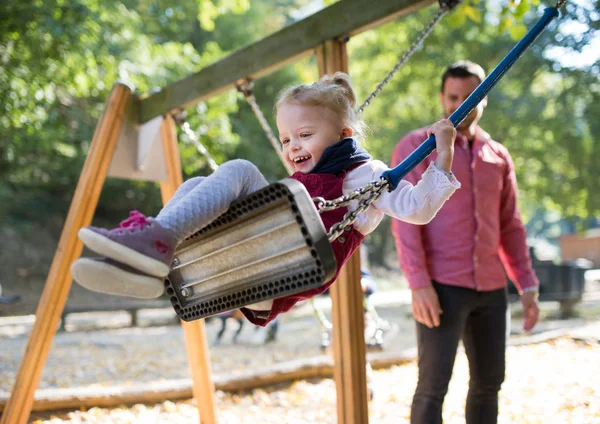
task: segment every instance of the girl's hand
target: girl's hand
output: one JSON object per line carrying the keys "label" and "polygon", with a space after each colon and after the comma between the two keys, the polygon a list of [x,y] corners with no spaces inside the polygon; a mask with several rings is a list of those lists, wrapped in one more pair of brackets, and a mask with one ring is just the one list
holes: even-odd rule
{"label": "girl's hand", "polygon": [[428,129],[427,133],[428,137],[432,134],[436,136],[436,149],[438,153],[447,152],[452,152],[453,154],[454,143],[456,135],[456,130],[452,122],[448,119],[442,119],[434,124]]}
{"label": "girl's hand", "polygon": [[456,136],[456,130],[450,119],[442,119],[430,127],[427,132],[428,136],[435,135],[436,139],[437,158],[435,164],[437,167],[447,172],[451,172],[454,150],[454,143]]}

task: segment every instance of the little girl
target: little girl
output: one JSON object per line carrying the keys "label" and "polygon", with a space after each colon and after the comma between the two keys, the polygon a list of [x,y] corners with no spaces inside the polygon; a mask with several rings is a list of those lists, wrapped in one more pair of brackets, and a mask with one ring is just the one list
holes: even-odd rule
{"label": "little girl", "polygon": [[[115,229],[110,230],[91,226],[80,229],[78,236],[88,248],[104,256],[100,258],[80,258],[71,266],[73,278],[81,285],[93,291],[142,298],[153,298],[161,296],[177,244],[207,225],[226,211],[234,200],[263,188],[268,183],[256,167],[246,160],[233,160],[223,164],[210,176],[193,178],[182,184],[173,197],[154,219],[135,211]],[[284,158],[295,172],[290,177],[302,183],[312,197],[323,197],[327,200],[334,199],[380,179],[382,173],[389,169],[383,162],[372,159],[354,138],[362,135],[364,124],[355,111],[355,95],[348,75],[340,72],[309,85],[300,85],[289,88],[281,93],[276,104],[276,119]],[[333,282],[344,264],[366,236],[376,228],[385,214],[413,224],[427,224],[460,184],[450,172],[453,158],[453,147],[456,131],[449,119],[443,119],[429,128],[429,135],[435,134],[437,157],[415,186],[402,180],[393,192],[384,192],[365,213],[360,214],[348,233],[332,242],[337,264],[336,275],[323,286],[302,293],[260,302],[241,309],[248,319],[257,325],[265,325],[279,314],[288,310],[296,303],[324,292]],[[320,214],[327,232],[333,224],[341,221],[346,211],[356,209],[357,201],[348,206]]]}

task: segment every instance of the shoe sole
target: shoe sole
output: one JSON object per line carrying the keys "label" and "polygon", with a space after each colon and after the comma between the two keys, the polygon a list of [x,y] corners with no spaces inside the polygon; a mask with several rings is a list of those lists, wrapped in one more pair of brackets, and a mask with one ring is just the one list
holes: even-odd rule
{"label": "shoe sole", "polygon": [[153,259],[132,249],[114,241],[93,231],[86,228],[81,228],[78,233],[78,236],[85,245],[94,252],[130,266],[152,276],[164,278],[170,273],[170,266],[158,260]]}
{"label": "shoe sole", "polygon": [[164,291],[164,281],[158,278],[129,272],[101,261],[87,258],[79,258],[71,265],[71,271],[73,279],[80,285],[92,291],[108,294],[145,299],[153,299],[161,296]]}

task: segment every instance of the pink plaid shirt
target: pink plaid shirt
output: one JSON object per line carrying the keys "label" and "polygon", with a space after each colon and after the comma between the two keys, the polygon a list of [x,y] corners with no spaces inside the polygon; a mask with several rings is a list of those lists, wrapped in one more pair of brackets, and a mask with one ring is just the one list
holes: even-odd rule
{"label": "pink plaid shirt", "polygon": [[[517,204],[517,184],[512,160],[508,151],[503,145],[492,140],[488,134],[478,127],[471,152],[466,137],[457,134],[452,172],[463,186],[453,194],[430,223],[419,227],[393,219],[392,228],[401,267],[407,278],[410,288],[418,288],[430,285],[432,280],[449,285],[469,288],[479,291],[489,291],[503,288],[506,284],[504,269],[519,290],[540,285],[532,268],[524,229]],[[424,128],[409,133],[397,144],[392,157],[392,166],[396,166],[428,137]],[[436,156],[435,151],[404,178],[415,184]]]}

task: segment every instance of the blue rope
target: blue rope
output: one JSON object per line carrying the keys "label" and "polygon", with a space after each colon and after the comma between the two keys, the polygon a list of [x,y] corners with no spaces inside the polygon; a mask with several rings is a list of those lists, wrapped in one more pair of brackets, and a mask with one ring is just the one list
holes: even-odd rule
{"label": "blue rope", "polygon": [[[558,8],[563,5],[559,2],[560,6],[546,8],[543,15],[540,19],[494,69],[489,75],[471,94],[449,118],[456,128],[482,100],[510,68],[538,37],[553,19],[559,15]],[[383,173],[381,178],[388,182],[388,190],[391,191],[397,187],[399,181],[435,150],[436,145],[435,140],[435,136],[432,135],[398,165],[394,168]]]}

